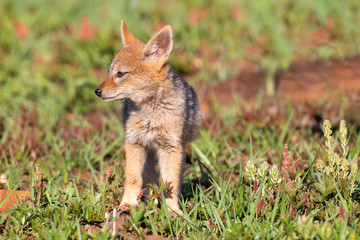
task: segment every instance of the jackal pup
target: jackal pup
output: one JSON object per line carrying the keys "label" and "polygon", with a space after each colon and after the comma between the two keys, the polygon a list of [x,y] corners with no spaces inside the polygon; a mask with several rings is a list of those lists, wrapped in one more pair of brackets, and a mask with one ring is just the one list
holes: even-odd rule
{"label": "jackal pup", "polygon": [[124,100],[123,115],[123,123],[125,131],[125,143],[126,161],[125,172],[126,176],[124,194],[120,207],[130,205],[134,206],[138,205],[137,197],[143,187],[149,183],[158,184],[158,179],[155,167],[157,158],[159,163],[160,173],[163,180],[170,183],[170,188],[165,194],[166,202],[169,208],[178,214],[182,214],[179,205],[178,198],[181,188],[183,166],[185,154],[185,146],[197,136],[202,122],[202,116],[194,89],[170,69],[169,58],[172,48],[172,28],[168,25],[164,27],[146,44],[137,39],[128,29],[124,21],[121,21],[121,33],[123,48],[117,53],[110,66],[107,78],[94,92],[104,101]]}

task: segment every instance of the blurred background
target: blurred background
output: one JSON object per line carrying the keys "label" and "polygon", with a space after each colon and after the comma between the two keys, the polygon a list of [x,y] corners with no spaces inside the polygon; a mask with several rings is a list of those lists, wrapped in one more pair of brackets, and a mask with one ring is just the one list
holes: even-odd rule
{"label": "blurred background", "polygon": [[[93,93],[93,89],[105,78],[107,69],[115,53],[121,49],[120,22],[123,18],[133,33],[140,39],[145,42],[164,25],[171,24],[174,32],[174,50],[171,61],[172,67],[189,81],[194,84],[202,82],[202,86],[226,82],[245,82],[250,88],[271,96],[275,94],[279,70],[288,70],[293,64],[317,60],[340,59],[355,55],[360,51],[360,31],[360,2],[355,0],[342,1],[312,0],[297,1],[291,0],[272,1],[260,0],[255,3],[244,0],[226,0],[174,1],[150,0],[146,1],[134,0],[76,1],[66,0],[58,1],[32,0],[20,1],[2,0],[0,4],[1,19],[0,24],[1,34],[0,41],[1,57],[0,74],[1,90],[0,99],[3,111],[13,111],[23,105],[34,105],[55,112],[73,111],[86,113],[96,106],[108,107],[99,101]],[[303,67],[299,73],[315,71],[311,62],[308,67]]]}
{"label": "blurred background", "polygon": [[[41,160],[41,164],[54,164],[53,174],[67,180],[69,171],[88,166],[83,159],[87,156],[91,163],[100,164],[99,169],[104,172],[103,159],[113,160],[123,156],[120,124],[121,102],[104,103],[94,94],[94,90],[105,78],[108,67],[117,51],[121,50],[120,23],[123,18],[136,37],[145,42],[157,31],[167,24],[172,25],[174,33],[174,47],[171,59],[172,68],[179,73],[196,88],[205,116],[205,136],[220,134],[225,125],[232,131],[240,124],[239,119],[254,123],[255,127],[283,126],[291,115],[289,109],[295,109],[294,126],[319,129],[318,124],[324,117],[333,117],[334,121],[344,118],[355,123],[360,120],[358,103],[360,84],[359,70],[360,32],[360,0],[318,0],[259,0],[255,2],[246,0],[201,0],[197,1],[153,0],[101,0],[64,0],[60,1],[30,0],[23,1],[1,0],[0,5],[0,157],[1,163],[0,172],[9,172],[12,166],[24,166],[12,174],[20,179],[27,170],[28,159]],[[269,148],[282,148],[283,142]]]}

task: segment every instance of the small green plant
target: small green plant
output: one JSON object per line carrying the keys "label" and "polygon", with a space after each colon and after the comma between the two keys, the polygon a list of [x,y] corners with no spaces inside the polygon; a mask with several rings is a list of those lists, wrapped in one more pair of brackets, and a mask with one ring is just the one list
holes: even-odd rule
{"label": "small green plant", "polygon": [[244,169],[246,178],[252,183],[257,182],[257,183],[264,182],[266,186],[270,189],[276,187],[281,183],[282,179],[280,176],[280,173],[278,168],[275,164],[270,167],[268,163],[267,162],[263,162],[260,166],[260,167],[255,166],[254,162],[252,161],[248,161]]}
{"label": "small green plant", "polygon": [[130,216],[125,217],[124,230],[135,233],[143,238],[146,234],[150,233],[157,234],[158,232],[167,234],[172,235],[174,234],[170,228],[172,222],[175,221],[170,217],[177,217],[169,212],[163,197],[165,192],[170,189],[170,183],[164,183],[160,177],[160,185],[156,186],[153,184],[148,184],[149,190],[150,190],[148,195],[143,195],[146,191],[145,187],[138,196],[138,201],[142,198],[145,200],[146,204],[142,200],[137,208],[133,208],[132,206],[129,206],[129,210]]}
{"label": "small green plant", "polygon": [[339,154],[335,150],[336,145],[334,145],[334,137],[332,134],[331,125],[329,120],[325,120],[322,126],[323,128],[325,139],[325,150],[324,155],[322,159],[318,159],[316,163],[316,167],[321,174],[321,183],[317,183],[318,188],[322,193],[327,195],[335,191],[338,186],[340,191],[343,196],[348,197],[354,192],[355,188],[356,179],[358,171],[358,165],[356,161],[348,159],[347,158],[349,151],[348,141],[347,136],[347,129],[344,119],[340,123],[340,137],[339,135],[341,152]]}

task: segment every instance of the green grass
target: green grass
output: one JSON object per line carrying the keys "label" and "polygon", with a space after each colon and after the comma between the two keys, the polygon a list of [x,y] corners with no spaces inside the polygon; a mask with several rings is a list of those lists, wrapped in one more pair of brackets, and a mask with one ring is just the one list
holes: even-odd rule
{"label": "green grass", "polygon": [[[41,239],[112,239],[113,209],[121,201],[124,157],[120,102],[106,103],[100,101],[93,91],[106,75],[106,70],[114,55],[121,47],[119,28],[121,19],[125,19],[132,32],[146,42],[161,24],[172,24],[174,33],[174,50],[171,61],[173,68],[195,83],[201,81],[206,85],[224,81],[237,75],[244,60],[267,71],[271,91],[272,75],[278,69],[287,69],[292,62],[303,59],[345,57],[359,52],[359,1],[258,1],[254,4],[248,1],[77,1],[64,0],[50,4],[42,0],[33,0],[24,2],[4,0],[0,4],[0,85],[0,173],[7,176],[7,189],[19,189],[32,191],[31,200],[21,203],[0,217],[0,239],[25,239],[31,235]],[[167,186],[152,189],[156,193],[137,209],[132,209],[128,215],[122,214],[123,226],[114,236],[126,238],[129,232],[141,238],[149,234],[194,239],[275,238],[332,239],[358,237],[359,195],[358,190],[351,194],[349,187],[353,180],[346,177],[341,179],[316,166],[316,160],[321,159],[329,167],[329,155],[325,150],[323,134],[315,129],[321,123],[315,123],[308,109],[275,100],[260,97],[252,111],[238,95],[236,103],[224,111],[213,94],[215,116],[203,128],[199,137],[188,149],[192,164],[186,164],[183,187],[183,217],[171,217],[161,194]],[[360,137],[357,127],[348,123],[349,159],[360,159]],[[331,119],[335,126],[343,116],[344,106],[325,104],[317,106],[324,111],[323,117]],[[299,166],[287,171],[284,178],[282,171],[284,144],[288,144],[293,167],[295,156],[299,156]],[[264,162],[278,167],[282,179],[280,183],[272,184],[270,172],[260,169]],[[248,161],[254,162],[255,172],[264,171],[252,180],[246,169]],[[105,179],[107,168],[114,165],[110,179]],[[37,161],[43,174],[38,176]],[[340,139],[340,134],[335,130],[335,140]],[[94,225],[101,225],[102,230],[95,230]],[[341,154],[341,146],[334,149]],[[43,180],[46,184],[45,189],[41,189]],[[90,23],[88,35],[85,30]],[[319,34],[324,38],[314,39]]]}

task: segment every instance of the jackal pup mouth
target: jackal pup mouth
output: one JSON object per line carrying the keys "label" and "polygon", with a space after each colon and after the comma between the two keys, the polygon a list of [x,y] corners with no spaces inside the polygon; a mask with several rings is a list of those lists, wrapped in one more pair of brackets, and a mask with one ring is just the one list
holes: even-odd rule
{"label": "jackal pup mouth", "polygon": [[116,100],[122,100],[122,98],[112,97],[100,97],[103,101],[108,102]]}
{"label": "jackal pup mouth", "polygon": [[124,99],[124,98],[121,93],[120,93],[113,95],[110,94],[102,91],[102,90],[98,88],[96,89],[95,90],[95,94],[104,101],[107,102],[113,101],[116,100],[120,100]]}

